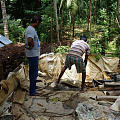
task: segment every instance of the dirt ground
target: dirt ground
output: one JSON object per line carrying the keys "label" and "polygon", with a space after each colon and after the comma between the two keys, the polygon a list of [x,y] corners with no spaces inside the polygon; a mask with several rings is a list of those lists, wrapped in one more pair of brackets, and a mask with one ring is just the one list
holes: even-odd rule
{"label": "dirt ground", "polygon": [[[0,108],[0,120],[120,120],[120,113],[114,111],[110,109],[110,106],[115,102],[101,101],[96,101],[96,96],[100,96],[105,95],[104,92],[100,91],[99,92],[97,88],[91,89],[90,87],[86,87],[86,91],[85,92],[81,92],[78,88],[73,87],[66,84],[61,83],[59,90],[55,90],[51,87],[50,87],[49,83],[51,83],[51,78],[47,76],[40,76],[39,75],[37,84],[38,88],[37,90],[40,94],[40,96],[29,96],[29,92],[19,88],[16,89],[21,89],[21,98],[19,99],[23,99],[24,103],[18,103],[13,100],[14,99],[14,95],[12,93],[9,97]],[[50,46],[49,44],[48,49],[46,49],[44,43],[41,48],[43,53],[47,53],[51,52],[51,44]]]}
{"label": "dirt ground", "polygon": [[[9,97],[9,98],[4,105],[6,104],[7,107],[4,106],[3,113],[0,113],[0,120],[120,120],[120,113],[111,110],[110,107],[114,102],[102,101],[96,101],[95,99],[97,95],[101,96],[105,94],[104,93],[95,88],[93,89],[87,87],[87,91],[83,92],[80,92],[78,88],[71,87],[66,84],[61,83],[61,85],[58,90],[55,90],[51,87],[46,85],[51,81],[51,78],[47,76],[39,76],[37,84],[38,88],[37,90],[40,94],[40,96],[29,96],[29,94],[26,90],[26,92],[22,90],[24,92],[25,92],[24,103],[22,104],[14,102],[13,101],[13,95]],[[42,81],[46,81],[46,83],[44,82]],[[22,93],[21,96],[22,98]]]}
{"label": "dirt ground", "polygon": [[20,43],[18,44],[10,44],[0,48],[0,82],[2,79],[6,79],[6,78],[9,73],[10,72],[14,70],[17,66],[19,66],[20,63],[23,62],[25,54],[24,53],[24,44]]}
{"label": "dirt ground", "polygon": [[[6,78],[9,73],[10,72],[11,72],[23,62],[25,61],[25,48],[24,43],[16,43],[18,44],[13,44],[5,45],[5,46],[0,48],[0,82],[2,79],[6,79]],[[51,44],[41,43],[41,54],[46,53],[50,53],[51,51],[51,46],[52,46]]]}

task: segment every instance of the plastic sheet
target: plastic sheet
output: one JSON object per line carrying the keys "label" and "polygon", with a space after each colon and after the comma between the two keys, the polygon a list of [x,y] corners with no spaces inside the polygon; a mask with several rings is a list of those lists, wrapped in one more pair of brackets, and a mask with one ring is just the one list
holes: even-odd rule
{"label": "plastic sheet", "polygon": [[[100,57],[99,61],[96,61],[96,57],[94,55],[90,55],[88,61],[86,68],[86,82],[92,82],[93,79],[97,80],[108,79],[112,79],[105,73],[108,72],[117,72],[118,62],[119,64],[119,58],[115,57],[106,57],[100,56]],[[39,63],[39,70],[46,73],[50,76],[54,78],[57,78],[59,75],[63,66],[64,66],[65,59],[65,55],[51,53],[49,54],[42,54],[44,55],[40,56]],[[69,71],[68,69],[67,69],[61,79],[65,80],[69,80],[73,82],[74,84],[78,82],[79,81],[81,81],[81,74],[77,74],[77,72],[74,64]]]}

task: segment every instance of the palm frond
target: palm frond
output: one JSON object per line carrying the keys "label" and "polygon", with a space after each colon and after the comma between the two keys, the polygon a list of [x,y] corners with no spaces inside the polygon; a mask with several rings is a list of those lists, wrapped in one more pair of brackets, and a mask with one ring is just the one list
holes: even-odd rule
{"label": "palm frond", "polygon": [[78,10],[77,0],[72,0],[71,7],[71,12],[74,16],[77,12]]}
{"label": "palm frond", "polygon": [[71,6],[72,0],[67,0],[67,8],[70,8]]}

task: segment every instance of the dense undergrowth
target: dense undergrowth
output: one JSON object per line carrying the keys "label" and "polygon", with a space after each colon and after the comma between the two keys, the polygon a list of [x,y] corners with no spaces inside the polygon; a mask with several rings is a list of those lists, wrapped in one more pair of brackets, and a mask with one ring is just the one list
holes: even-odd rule
{"label": "dense undergrowth", "polygon": [[[86,30],[87,26],[86,24],[81,24],[81,25],[79,28],[76,24],[75,30],[75,34],[74,38],[71,37],[71,33],[72,34],[69,27],[64,28],[64,33],[62,35],[62,39],[61,43],[64,42],[63,41],[68,43],[69,42],[71,43],[73,41],[80,38],[81,35],[86,35],[88,39],[88,42],[91,48],[91,54],[92,54],[96,55],[96,59],[99,59],[99,55],[103,55],[111,57],[120,57],[120,30],[119,28],[109,28],[110,29],[111,32],[109,33],[108,31],[108,27],[107,27],[100,25],[92,25],[91,34],[91,38],[90,36],[90,32]],[[21,21],[19,20],[9,20],[9,32],[10,40],[12,40],[14,44],[15,43],[20,42],[24,42],[24,38],[25,28],[24,29],[21,25]],[[68,49],[69,51],[70,44],[68,45],[64,45],[62,43],[61,46],[57,46],[53,48],[53,50],[56,54],[58,52],[61,53],[67,53]],[[45,38],[43,37],[47,37],[47,35],[42,33],[40,33],[40,35],[38,31],[39,37],[41,41],[42,38],[42,42],[47,42],[46,40],[44,41]],[[0,33],[3,34],[3,29],[0,29]],[[3,26],[1,23],[0,26],[4,27]],[[54,41],[53,39],[53,43],[54,45]],[[37,30],[40,31],[40,29]]]}

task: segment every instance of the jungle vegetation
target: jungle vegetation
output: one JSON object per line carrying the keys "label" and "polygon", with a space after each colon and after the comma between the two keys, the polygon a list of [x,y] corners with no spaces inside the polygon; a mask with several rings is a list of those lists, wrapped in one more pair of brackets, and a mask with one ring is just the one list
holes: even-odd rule
{"label": "jungle vegetation", "polygon": [[81,35],[86,35],[88,39],[89,43],[91,47],[91,53],[96,54],[98,54],[110,56],[116,56],[120,57],[120,0],[1,0],[1,4],[0,23],[0,34],[3,34],[15,43],[20,42],[24,42],[24,38],[25,28],[29,25],[30,19],[31,19],[33,15],[37,15],[41,17],[42,18],[42,22],[40,26],[37,30],[39,37],[41,42],[46,43],[57,43],[59,47],[64,42],[70,42],[74,40],[79,38]]}

